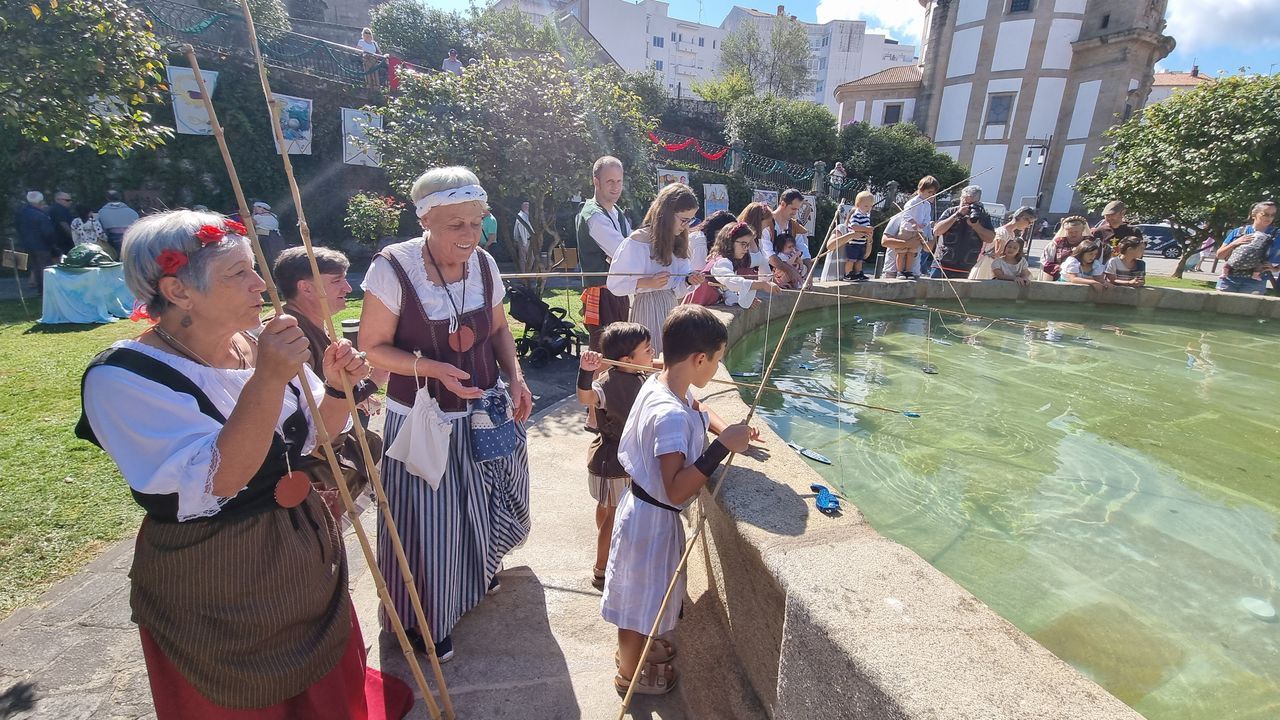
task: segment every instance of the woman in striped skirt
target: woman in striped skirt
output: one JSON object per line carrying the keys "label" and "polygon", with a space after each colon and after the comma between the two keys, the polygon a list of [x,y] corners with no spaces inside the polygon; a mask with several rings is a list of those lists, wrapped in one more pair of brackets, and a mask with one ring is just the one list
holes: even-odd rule
{"label": "woman in striped skirt", "polygon": [[[478,246],[488,198],[475,175],[464,167],[433,168],[416,181],[411,193],[425,236],[389,246],[373,260],[363,284],[366,294],[361,317],[360,345],[374,365],[391,371],[384,429],[387,452],[380,467],[389,503],[441,662],[453,655],[452,630],[460,618],[498,585],[497,574],[503,556],[524,540],[529,530],[529,476],[523,424],[532,412],[532,398],[524,380],[502,303],[505,293],[495,261]],[[444,420],[450,423],[446,461],[423,478],[394,456],[396,440],[424,385]],[[398,613],[419,650],[426,652],[424,641],[384,522],[379,529],[378,560]],[[515,447],[489,460],[493,436],[473,435],[473,411],[482,408],[510,408],[514,421],[503,425]],[[428,443],[426,435],[411,442]]]}
{"label": "woman in striped skirt", "polygon": [[643,221],[643,225],[622,242],[610,266],[607,287],[612,294],[630,296],[630,321],[643,325],[650,330],[654,352],[662,352],[662,327],[667,315],[678,303],[692,285],[700,284],[704,277],[699,268],[692,268],[690,262],[688,227],[696,215],[699,204],[697,197],[689,186],[679,183],[672,183],[663,188],[651,205]]}

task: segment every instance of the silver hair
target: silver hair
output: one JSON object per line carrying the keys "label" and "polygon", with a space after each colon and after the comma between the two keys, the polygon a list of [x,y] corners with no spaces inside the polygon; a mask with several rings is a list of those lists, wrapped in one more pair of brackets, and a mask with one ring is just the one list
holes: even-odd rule
{"label": "silver hair", "polygon": [[1276,206],[1276,202],[1269,200],[1257,202],[1250,211],[1249,218],[1251,219],[1268,209],[1274,209]]}
{"label": "silver hair", "polygon": [[436,167],[421,175],[413,184],[410,194],[412,201],[416,202],[426,196],[439,191],[480,184],[478,177],[468,168],[461,166]]}
{"label": "silver hair", "polygon": [[168,302],[158,291],[158,284],[163,274],[157,259],[165,250],[174,250],[187,254],[188,264],[175,275],[185,285],[201,292],[207,289],[209,282],[209,268],[212,260],[225,253],[245,247],[247,242],[244,238],[229,234],[219,243],[203,246],[195,236],[200,227],[207,225],[222,227],[226,217],[218,213],[176,210],[143,217],[129,227],[123,239],[120,259],[122,263],[126,284],[137,300],[146,304],[151,317],[158,317],[168,308]]}
{"label": "silver hair", "polygon": [[976,200],[980,199],[982,195],[982,187],[975,185],[970,185],[963,188],[960,193],[960,198],[970,198]]}
{"label": "silver hair", "polygon": [[38,205],[44,201],[44,194],[38,191],[33,190],[26,193],[26,202],[33,205]]}

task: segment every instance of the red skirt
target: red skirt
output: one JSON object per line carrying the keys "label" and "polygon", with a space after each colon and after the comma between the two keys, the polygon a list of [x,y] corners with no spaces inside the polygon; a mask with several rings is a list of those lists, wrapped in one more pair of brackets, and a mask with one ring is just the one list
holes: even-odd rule
{"label": "red skirt", "polygon": [[366,654],[361,631],[352,607],[352,631],[343,656],[332,670],[300,694],[270,707],[251,709],[229,709],[215,705],[199,693],[162,652],[145,627],[139,628],[156,713],[158,720],[178,719],[193,720],[399,720],[407,715],[415,701],[413,691],[402,681],[366,666]]}

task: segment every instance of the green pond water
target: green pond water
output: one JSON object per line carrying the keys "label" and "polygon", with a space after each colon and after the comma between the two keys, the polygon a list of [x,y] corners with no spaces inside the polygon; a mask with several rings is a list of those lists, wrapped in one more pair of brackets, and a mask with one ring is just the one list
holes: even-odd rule
{"label": "green pond water", "polygon": [[[1039,642],[1151,720],[1280,719],[1280,623],[1259,617],[1280,606],[1280,346],[1274,322],[1126,308],[974,302],[966,310],[987,317],[1032,320],[1040,329],[945,318],[951,333],[923,311],[849,302],[842,307],[799,315],[771,381],[779,387],[922,413],[920,419],[766,392],[759,413],[782,437],[828,456],[832,465],[810,464],[860,509],[879,532],[911,548]],[[725,361],[731,372],[758,372],[784,323],[777,321],[743,338]]]}

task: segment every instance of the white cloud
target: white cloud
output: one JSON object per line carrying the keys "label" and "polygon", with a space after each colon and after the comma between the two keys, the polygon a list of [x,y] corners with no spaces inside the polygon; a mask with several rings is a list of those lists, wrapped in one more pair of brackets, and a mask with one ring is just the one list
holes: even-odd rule
{"label": "white cloud", "polygon": [[[1280,16],[1273,0],[1215,0],[1211,3],[1200,0],[1170,0],[1167,15],[1167,33],[1176,39],[1179,52],[1209,51],[1227,45],[1243,48],[1280,44]],[[824,0],[830,5],[835,6],[836,0]]]}
{"label": "white cloud", "polygon": [[868,31],[886,34],[905,43],[918,44],[923,24],[924,10],[916,0],[819,0],[816,10],[817,22],[823,23],[835,20],[865,20],[868,24]]}

